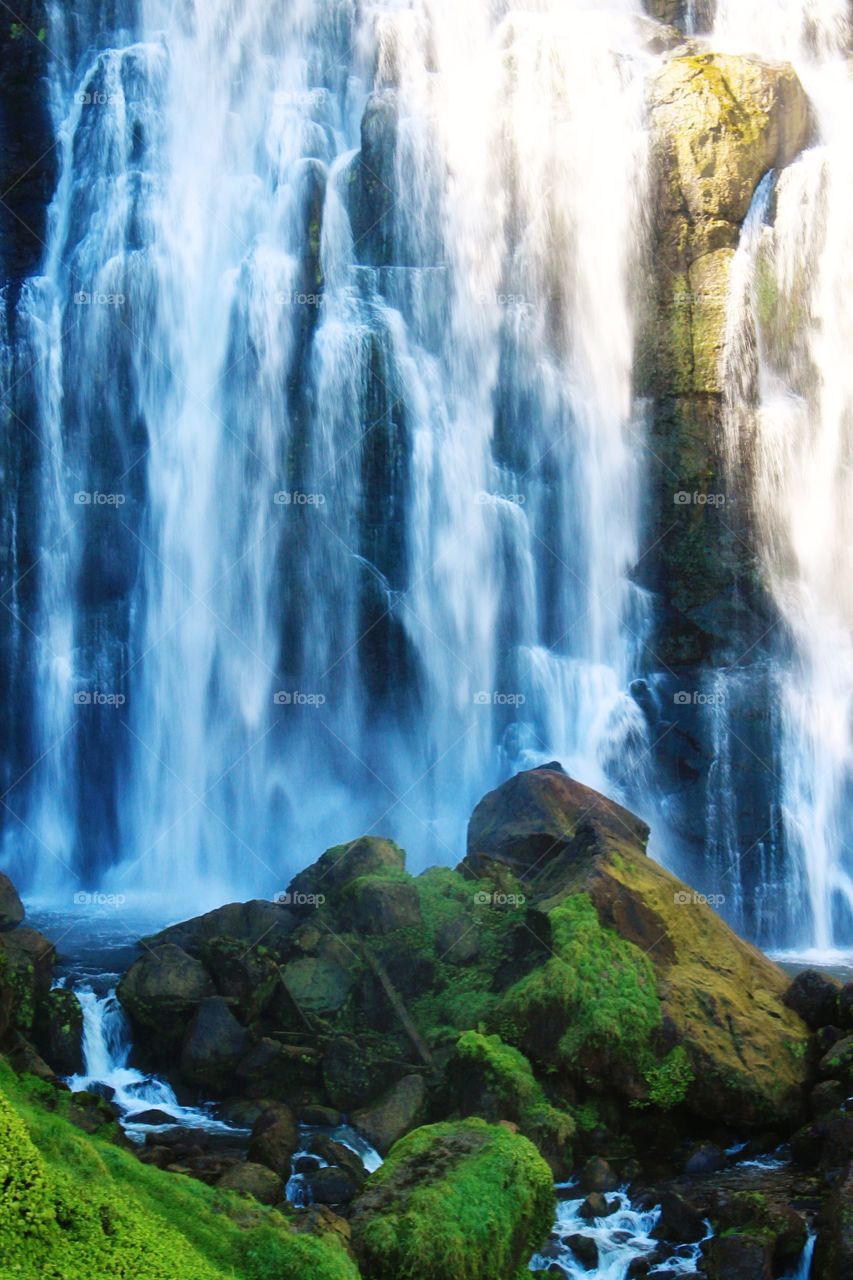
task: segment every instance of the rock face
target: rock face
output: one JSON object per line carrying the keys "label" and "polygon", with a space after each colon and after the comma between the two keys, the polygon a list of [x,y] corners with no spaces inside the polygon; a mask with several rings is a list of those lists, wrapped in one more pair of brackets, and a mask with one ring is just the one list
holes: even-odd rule
{"label": "rock face", "polygon": [[[505,1034],[528,1055],[573,1071],[572,1058],[578,1058],[587,1074],[611,1072],[611,1083],[630,1093],[645,1081],[651,1092],[684,1089],[684,1103],[701,1115],[724,1115],[735,1125],[794,1123],[801,1112],[808,1045],[808,1028],[782,1001],[789,984],[784,974],[758,951],[739,939],[705,902],[645,855],[643,824],[552,768],[523,773],[482,801],[472,820],[468,864],[474,873],[484,870],[488,859],[530,869],[520,877],[542,919],[554,958],[505,996],[497,1019]],[[530,814],[545,813],[545,843],[531,845]],[[649,1046],[659,1054],[659,1065],[632,1071]],[[609,1005],[613,1014],[612,1034],[622,1041],[622,1050],[607,1041]],[[581,979],[586,968],[590,982],[588,993]],[[531,846],[540,855],[530,864]]]}
{"label": "rock face", "polygon": [[732,533],[735,517],[731,509],[724,525],[719,507],[705,503],[675,503],[675,493],[727,494],[717,444],[717,423],[722,395],[721,368],[730,269],[741,227],[759,182],[772,169],[789,163],[809,140],[810,116],[807,97],[791,66],[766,64],[750,57],[704,54],[671,58],[650,81],[649,96],[655,222],[650,304],[641,340],[638,370],[640,390],[655,399],[650,447],[661,459],[653,473],[654,490],[650,504],[649,546],[662,538],[652,558],[654,586],[684,621],[668,617],[666,647],[674,659],[703,660],[732,631],[735,583],[745,586],[750,559]]}
{"label": "rock face", "polygon": [[24,908],[16,889],[9,877],[0,872],[0,933],[16,928],[24,919]]}
{"label": "rock face", "polygon": [[403,1276],[421,1275],[432,1280],[489,1280],[516,1275],[549,1233],[554,1205],[550,1170],[527,1139],[478,1119],[455,1124],[433,1125],[415,1131],[395,1146],[383,1167],[369,1179],[366,1189],[353,1205],[353,1244],[364,1275],[376,1280],[398,1280]]}

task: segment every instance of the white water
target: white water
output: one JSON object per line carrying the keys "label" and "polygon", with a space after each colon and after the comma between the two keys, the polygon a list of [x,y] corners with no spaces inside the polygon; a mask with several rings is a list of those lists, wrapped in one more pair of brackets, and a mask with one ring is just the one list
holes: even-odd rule
{"label": "white water", "polygon": [[229,1126],[214,1119],[206,1110],[181,1106],[170,1086],[156,1076],[147,1075],[128,1065],[132,1047],[129,1025],[113,990],[101,997],[90,989],[83,987],[74,989],[83,1011],[83,1039],[84,1073],[70,1078],[69,1085],[74,1092],[91,1089],[95,1085],[106,1085],[113,1091],[110,1099],[121,1111],[122,1124],[132,1136],[152,1131],[152,1126],[136,1124],[133,1117],[154,1108],[172,1118],[173,1123],[186,1127],[201,1127],[211,1132],[229,1132]]}
{"label": "white water", "polygon": [[[513,766],[561,757],[577,777],[630,800],[648,746],[644,721],[626,694],[646,629],[646,604],[626,578],[637,556],[640,417],[632,401],[633,289],[645,237],[644,78],[650,64],[634,28],[640,0],[521,0],[508,12],[483,0],[385,0],[362,8],[347,0],[143,1],[138,28],[90,49],[62,5],[53,7],[54,99],[63,163],[43,275],[25,294],[28,344],[42,355],[35,391],[46,456],[42,471],[35,744],[40,763],[6,852],[20,878],[30,878],[35,842],[40,891],[66,884],[69,873],[113,891],[144,884],[194,908],[274,884],[325,846],[368,830],[397,835],[419,863],[456,860],[472,805]],[[396,111],[396,145],[372,154],[370,224],[390,205],[382,236],[352,213],[362,115],[369,108]]]}
{"label": "white water", "polygon": [[[585,1276],[594,1275],[602,1280],[625,1280],[631,1262],[637,1259],[650,1258],[660,1249],[660,1242],[651,1235],[660,1220],[661,1208],[642,1211],[633,1209],[626,1194],[621,1192],[608,1198],[608,1204],[618,1203],[618,1209],[605,1218],[589,1221],[578,1214],[585,1198],[559,1200],[552,1240],[558,1244],[555,1257],[536,1254],[530,1264],[530,1270],[546,1270],[555,1260],[569,1280],[578,1280]],[[695,1274],[700,1256],[700,1244],[679,1247],[664,1263],[654,1263],[662,1270],[686,1275]],[[598,1268],[591,1273],[562,1239],[577,1234],[595,1242],[598,1252]]]}
{"label": "white water", "polygon": [[825,957],[853,947],[853,851],[850,847],[850,807],[853,794],[853,362],[853,157],[849,143],[853,87],[846,55],[850,32],[846,0],[720,0],[713,42],[720,47],[793,61],[814,104],[818,134],[815,146],[781,176],[775,194],[775,215],[768,226],[770,189],[757,195],[736,262],[730,314],[727,433],[731,457],[749,468],[764,565],[784,623],[776,639],[781,726],[778,757],[780,802],[790,872],[787,889],[790,925],[783,936],[789,945]]}

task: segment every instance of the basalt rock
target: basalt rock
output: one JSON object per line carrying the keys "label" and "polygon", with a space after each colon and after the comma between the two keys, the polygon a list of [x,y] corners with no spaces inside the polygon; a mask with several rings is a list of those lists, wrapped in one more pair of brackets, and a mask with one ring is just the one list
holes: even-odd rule
{"label": "basalt rock", "polygon": [[38,1005],[34,1022],[34,1039],[39,1050],[58,1075],[82,1074],[84,1064],[82,1043],[83,1033],[83,1017],[81,1005],[72,990],[57,988],[48,992]]}
{"label": "basalt rock", "polygon": [[784,998],[786,1005],[797,1013],[812,1030],[836,1024],[839,1018],[839,998],[842,988],[840,983],[830,975],[820,971],[809,969],[798,974],[787,991]]}
{"label": "basalt rock", "polygon": [[201,1001],[189,1026],[184,1040],[181,1058],[181,1071],[186,1081],[206,1087],[214,1092],[222,1092],[233,1078],[238,1064],[245,1055],[249,1045],[249,1036],[233,1015],[227,1002],[220,996],[210,996]]}

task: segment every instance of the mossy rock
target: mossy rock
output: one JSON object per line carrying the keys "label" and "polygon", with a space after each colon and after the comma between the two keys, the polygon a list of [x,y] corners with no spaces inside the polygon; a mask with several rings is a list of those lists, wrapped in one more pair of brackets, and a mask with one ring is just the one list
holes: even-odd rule
{"label": "mossy rock", "polygon": [[365,836],[351,842],[330,848],[313,864],[294,878],[290,885],[286,896],[297,910],[308,899],[304,905],[314,909],[319,898],[322,904],[351,882],[366,876],[392,876],[405,871],[405,852],[392,841],[378,837]]}
{"label": "mossy rock", "polygon": [[395,1145],[383,1167],[371,1177],[354,1206],[353,1243],[365,1280],[514,1280],[549,1233],[553,1221],[554,1199],[550,1169],[527,1139],[501,1126],[492,1126],[479,1119],[419,1128]]}
{"label": "mossy rock", "polygon": [[[535,1062],[574,1072],[600,1088],[614,1088],[641,1101],[656,1089],[660,1098],[681,1090],[685,1105],[701,1116],[726,1118],[732,1126],[795,1125],[802,1109],[802,1089],[809,1075],[807,1026],[782,1001],[789,984],[787,976],[758,950],[737,937],[709,905],[647,855],[637,823],[612,822],[612,810],[600,810],[601,797],[553,770],[532,770],[504,785],[514,797],[527,790],[526,809],[547,809],[548,832],[563,830],[564,838],[532,868],[527,887],[531,902],[550,925],[550,958],[504,993],[493,1020],[496,1029]],[[515,867],[527,856],[533,832],[523,829],[518,853],[503,848],[504,829],[492,850],[482,832],[476,840],[483,853],[499,853]],[[681,1045],[687,1062],[670,1056]]]}
{"label": "mossy rock", "polygon": [[54,945],[39,932],[30,929],[18,928],[10,932],[0,933],[0,1034],[3,1022],[28,1034],[32,1030],[38,1007],[49,995],[56,956]]}

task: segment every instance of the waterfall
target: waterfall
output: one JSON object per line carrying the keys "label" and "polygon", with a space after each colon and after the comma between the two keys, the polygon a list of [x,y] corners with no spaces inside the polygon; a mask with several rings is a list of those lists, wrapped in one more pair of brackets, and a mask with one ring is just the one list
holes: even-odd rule
{"label": "waterfall", "polygon": [[816,144],[773,183],[765,183],[756,196],[739,249],[730,304],[725,427],[730,457],[751,497],[760,555],[781,620],[774,642],[780,725],[776,771],[788,876],[774,942],[818,955],[853,946],[853,853],[848,845],[850,804],[853,799],[853,521],[853,374],[849,354],[853,344],[853,173],[848,137],[853,92],[846,61],[849,17],[846,4],[832,0],[816,5],[792,0],[765,3],[722,0],[718,8],[715,44],[794,61],[814,104],[817,124]]}
{"label": "waterfall", "polygon": [[513,6],[428,0],[266,2],[142,0],[108,23],[93,0],[86,22],[55,0],[50,12],[54,113],[62,163],[41,276],[24,285],[18,327],[28,409],[38,439],[31,608],[16,615],[32,669],[32,767],[10,796],[3,857],[29,888],[54,893],[69,882],[155,886],[195,907],[276,885],[325,846],[370,830],[399,838],[417,865],[459,858],[470,808],[513,767],[562,756],[577,777],[630,801],[648,748],[644,720],[626,691],[639,668],[649,606],[627,575],[637,557],[643,414],[632,398],[635,296],[646,236],[644,82],[651,61],[638,35],[639,0],[522,0]]}
{"label": "waterfall", "polygon": [[83,1041],[84,1073],[69,1078],[69,1086],[73,1092],[106,1088],[114,1105],[119,1108],[122,1123],[132,1137],[140,1138],[154,1126],[173,1124],[206,1129],[211,1132],[231,1132],[230,1126],[214,1118],[208,1110],[182,1106],[170,1085],[159,1077],[146,1074],[129,1065],[132,1049],[130,1026],[113,989],[100,996],[88,986],[79,986],[74,989],[83,1013]]}

